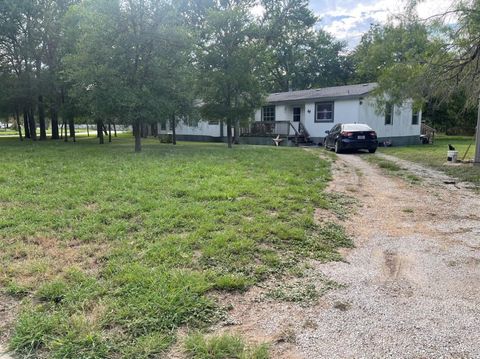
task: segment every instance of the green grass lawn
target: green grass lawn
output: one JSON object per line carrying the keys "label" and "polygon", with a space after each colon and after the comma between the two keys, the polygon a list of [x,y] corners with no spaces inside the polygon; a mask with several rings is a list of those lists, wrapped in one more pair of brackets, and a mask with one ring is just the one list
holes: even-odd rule
{"label": "green grass lawn", "polygon": [[5,136],[18,135],[18,131],[13,130],[9,129],[0,129],[0,137],[3,136]]}
{"label": "green grass lawn", "polygon": [[471,165],[453,166],[445,165],[447,158],[448,144],[452,144],[459,152],[459,159],[462,159],[470,143],[472,145],[466,159],[472,159],[475,152],[475,145],[472,138],[453,136],[442,136],[437,138],[434,145],[423,145],[402,147],[380,148],[380,151],[386,154],[393,155],[403,159],[424,164],[444,172],[452,176],[461,180],[473,183],[476,187],[480,187],[480,167],[475,167]]}
{"label": "green grass lawn", "polygon": [[[10,335],[10,348],[21,357],[86,358],[149,358],[168,349],[175,340],[177,327],[200,329],[218,320],[224,313],[211,294],[217,291],[242,291],[260,281],[301,273],[302,259],[313,258],[324,261],[341,259],[336,248],[352,245],[340,226],[329,223],[321,225],[314,224],[313,213],[316,207],[331,208],[338,206],[323,191],[330,177],[329,163],[319,158],[319,150],[306,151],[302,149],[244,146],[229,150],[222,144],[206,144],[182,143],[176,146],[158,144],[158,140],[145,141],[142,154],[134,154],[132,138],[119,138],[112,144],[98,145],[94,139],[81,138],[76,144],[57,141],[21,143],[13,138],[0,140],[2,158],[0,176],[0,296],[21,302],[21,308]],[[217,345],[215,341],[203,342],[196,335],[186,350],[192,358],[204,358],[202,346]],[[218,345],[236,341],[219,339]],[[197,356],[194,343],[200,343]],[[239,351],[244,345],[236,343]]]}
{"label": "green grass lawn", "polygon": [[[95,137],[96,133],[96,129],[91,129],[88,133],[86,129],[76,129],[75,133],[77,137],[83,137],[88,135],[89,133],[90,137]],[[3,137],[7,137],[18,136],[18,131],[9,129],[8,130],[0,129],[0,139]],[[51,137],[51,130],[47,130],[49,131],[46,131],[47,137]],[[37,130],[37,137],[39,137],[40,133],[38,129]],[[26,135],[25,134],[23,128],[22,131],[22,136]],[[112,137],[114,133],[112,129]],[[117,131],[122,133],[124,132],[122,131]],[[62,135],[63,137],[63,132]],[[107,135],[106,138],[108,137]]]}

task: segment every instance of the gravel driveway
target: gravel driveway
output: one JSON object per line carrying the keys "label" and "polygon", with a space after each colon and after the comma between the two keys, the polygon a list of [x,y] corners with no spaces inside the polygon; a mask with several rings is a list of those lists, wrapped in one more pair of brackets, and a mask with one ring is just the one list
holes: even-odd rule
{"label": "gravel driveway", "polygon": [[[345,262],[316,264],[308,280],[320,286],[325,277],[344,285],[327,293],[316,306],[304,307],[297,304],[257,300],[261,296],[262,288],[255,288],[242,296],[222,298],[225,302],[233,304],[229,326],[216,330],[239,333],[254,342],[267,341],[271,343],[272,358],[302,358],[306,359],[329,358],[480,358],[480,196],[458,184],[448,186],[442,173],[423,168],[418,172],[413,164],[410,169],[423,179],[422,184],[412,185],[397,177],[390,176],[362,159],[363,154],[340,155],[334,166],[334,176],[329,190],[346,194],[358,200],[358,211],[342,223],[355,240],[356,248],[345,252]],[[409,163],[398,161],[403,167]]]}
{"label": "gravel driveway", "polygon": [[425,180],[423,185],[410,185],[398,178],[387,176],[363,160],[360,155],[341,155],[336,167],[332,190],[340,192],[354,191],[362,207],[346,224],[351,233],[355,235],[356,248],[346,255],[346,263],[331,263],[319,266],[319,270],[333,279],[346,285],[346,289],[330,292],[325,299],[331,303],[339,302],[348,303],[348,310],[341,311],[330,308],[318,312],[314,320],[317,325],[316,330],[304,331],[297,337],[296,345],[305,358],[480,358],[480,197],[460,186],[444,185],[445,178],[427,169],[414,172]]}

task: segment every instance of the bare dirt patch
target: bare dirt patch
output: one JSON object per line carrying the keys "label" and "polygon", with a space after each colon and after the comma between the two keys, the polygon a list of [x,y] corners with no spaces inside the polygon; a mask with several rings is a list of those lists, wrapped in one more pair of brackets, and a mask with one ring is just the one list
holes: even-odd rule
{"label": "bare dirt patch", "polygon": [[[334,176],[329,191],[354,196],[358,202],[358,210],[342,222],[355,240],[356,248],[344,252],[345,262],[311,263],[313,268],[308,275],[308,282],[319,286],[327,277],[344,286],[330,291],[313,306],[264,300],[260,300],[265,289],[256,287],[244,294],[225,295],[220,302],[232,304],[228,321],[213,329],[215,333],[230,332],[240,334],[253,343],[270,342],[272,358],[480,358],[480,206],[480,197],[462,186],[446,185],[444,177],[432,177],[428,169],[420,173],[412,166],[407,169],[426,179],[422,184],[413,185],[400,178],[389,176],[357,155],[341,155],[334,165]],[[318,209],[317,218],[334,219],[331,214]]]}

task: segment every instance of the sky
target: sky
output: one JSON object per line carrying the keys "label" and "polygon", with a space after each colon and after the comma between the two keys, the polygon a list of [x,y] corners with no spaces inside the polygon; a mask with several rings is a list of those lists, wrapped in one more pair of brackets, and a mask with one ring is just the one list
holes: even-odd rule
{"label": "sky", "polygon": [[[361,0],[357,1],[351,0],[310,0],[310,7],[321,20],[319,26],[333,35],[338,39],[346,41],[349,48],[353,48],[359,43],[362,34],[366,32],[372,23],[384,23],[394,14],[402,12],[405,6],[405,2],[401,0]],[[440,14],[451,8],[453,0],[422,0],[417,7],[420,18],[426,18]]]}

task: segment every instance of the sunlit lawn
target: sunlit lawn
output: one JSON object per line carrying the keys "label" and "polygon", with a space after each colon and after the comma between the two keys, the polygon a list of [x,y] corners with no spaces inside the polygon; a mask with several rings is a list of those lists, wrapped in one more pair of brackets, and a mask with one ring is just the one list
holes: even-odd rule
{"label": "sunlit lawn", "polygon": [[313,223],[314,208],[331,206],[323,192],[329,177],[329,164],[318,156],[320,150],[306,151],[302,149],[244,146],[229,150],[223,145],[182,143],[177,146],[162,145],[156,140],[148,140],[141,155],[133,153],[132,138],[124,137],[111,144],[98,145],[94,139],[81,138],[76,144],[57,141],[20,143],[17,139],[1,139],[0,204],[0,284],[2,297],[21,301],[21,310],[10,336],[10,347],[21,357],[47,356],[57,358],[101,358],[106,357],[147,358],[167,350],[175,340],[177,327],[201,328],[219,319],[223,312],[210,294],[215,291],[243,291],[257,282],[298,272],[303,259],[335,260],[340,258],[335,248],[351,244],[339,227],[327,224],[322,227]]}

